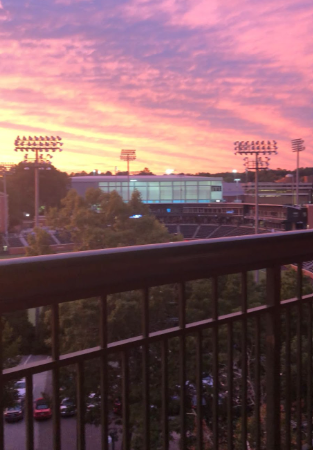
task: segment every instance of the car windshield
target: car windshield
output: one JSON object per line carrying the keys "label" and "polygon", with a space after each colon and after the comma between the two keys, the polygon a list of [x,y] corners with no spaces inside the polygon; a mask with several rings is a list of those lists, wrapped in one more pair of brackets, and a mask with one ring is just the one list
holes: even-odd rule
{"label": "car windshield", "polygon": [[16,388],[20,389],[24,389],[26,386],[25,381],[19,381],[17,382],[16,383]]}
{"label": "car windshield", "polygon": [[61,404],[67,406],[71,406],[75,403],[73,401],[69,399],[66,399],[62,401]]}
{"label": "car windshield", "polygon": [[46,404],[38,404],[36,408],[38,410],[50,409],[48,408],[50,407]]}
{"label": "car windshield", "polygon": [[14,411],[21,410],[21,406],[19,405],[15,405],[15,406],[7,408],[7,411]]}

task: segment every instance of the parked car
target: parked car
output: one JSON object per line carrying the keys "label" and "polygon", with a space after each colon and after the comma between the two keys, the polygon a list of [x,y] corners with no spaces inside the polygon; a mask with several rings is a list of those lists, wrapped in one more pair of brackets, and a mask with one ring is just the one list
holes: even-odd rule
{"label": "parked car", "polygon": [[48,401],[43,398],[39,398],[35,400],[34,404],[33,417],[38,420],[44,419],[48,419],[52,417],[52,411]]}
{"label": "parked car", "polygon": [[26,382],[25,378],[22,379],[17,381],[14,386],[17,391],[18,395],[18,398],[21,400],[25,398],[26,392]]}
{"label": "parked car", "polygon": [[14,422],[23,419],[24,413],[22,403],[18,403],[14,405],[14,406],[6,408],[4,413],[4,417],[7,422]]}
{"label": "parked car", "polygon": [[75,415],[77,411],[75,402],[71,399],[69,398],[65,398],[61,401],[60,406],[60,415],[63,417],[67,417]]}

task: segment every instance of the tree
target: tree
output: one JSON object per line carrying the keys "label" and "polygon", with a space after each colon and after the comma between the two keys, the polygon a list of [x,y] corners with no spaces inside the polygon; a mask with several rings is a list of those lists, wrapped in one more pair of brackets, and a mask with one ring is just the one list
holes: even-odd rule
{"label": "tree", "polygon": [[134,191],[129,203],[125,203],[120,195],[115,191],[108,193],[104,193],[99,189],[90,188],[86,191],[85,198],[80,197],[75,190],[70,190],[67,195],[61,202],[61,209],[53,208],[49,211],[47,219],[49,224],[53,227],[70,233],[77,250],[82,250],[106,248],[176,241],[183,238],[179,236],[174,236],[169,233],[165,226],[156,220],[150,213],[148,207],[142,202],[139,191]]}
{"label": "tree", "polygon": [[[9,210],[10,226],[20,224],[24,217],[24,212],[33,217],[34,211],[34,168],[31,164],[26,171],[24,163],[20,163],[13,167],[7,175],[7,190],[9,201]],[[69,186],[70,180],[67,174],[58,170],[54,166],[50,166],[50,170],[45,170],[39,171],[40,201],[40,206],[44,210],[48,208],[60,205],[60,200],[65,196]]]}
{"label": "tree", "polygon": [[26,256],[33,256],[53,254],[54,253],[50,246],[51,244],[51,238],[49,234],[44,229],[40,228],[34,228],[34,234],[28,234],[27,240],[29,245],[26,249]]}

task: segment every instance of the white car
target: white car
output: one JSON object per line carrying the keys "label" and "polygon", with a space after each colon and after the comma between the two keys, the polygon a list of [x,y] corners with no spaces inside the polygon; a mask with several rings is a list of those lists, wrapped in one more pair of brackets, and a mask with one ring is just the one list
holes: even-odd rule
{"label": "white car", "polygon": [[20,399],[24,399],[26,394],[26,381],[24,377],[23,379],[19,380],[15,383],[15,388],[17,391],[19,400]]}

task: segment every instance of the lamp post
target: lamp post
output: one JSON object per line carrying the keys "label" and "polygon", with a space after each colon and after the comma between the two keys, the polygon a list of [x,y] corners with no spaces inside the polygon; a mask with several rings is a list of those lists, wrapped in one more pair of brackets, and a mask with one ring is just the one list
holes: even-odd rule
{"label": "lamp post", "polygon": [[[62,140],[59,136],[30,136],[21,138],[18,136],[15,141],[15,151],[19,151],[26,152],[24,156],[24,164],[28,169],[31,164],[35,170],[35,212],[34,217],[35,227],[38,227],[39,223],[39,170],[43,170],[45,169],[50,170],[51,160],[53,157],[49,152],[63,151],[62,150],[63,143],[59,142]],[[29,158],[28,152],[34,152],[34,155]],[[46,156],[43,152],[47,152]]]}
{"label": "lamp post", "polygon": [[237,141],[234,143],[235,149],[235,155],[239,154],[242,155],[251,155],[255,159],[251,160],[246,156],[244,159],[244,164],[247,170],[255,170],[255,234],[258,234],[258,191],[258,173],[259,169],[267,169],[269,164],[270,157],[265,157],[264,161],[260,155],[268,155],[277,154],[277,145],[276,141]]}
{"label": "lamp post", "polygon": [[7,197],[6,180],[6,173],[11,170],[14,165],[13,163],[0,163],[0,173],[2,174],[3,178],[3,183],[4,203],[4,223],[5,237],[7,241],[8,239],[8,201]]}
{"label": "lamp post", "polygon": [[304,143],[305,142],[301,139],[294,139],[291,141],[292,145],[292,151],[297,153],[297,160],[296,179],[296,205],[299,205],[299,153],[304,150],[305,150]]}
{"label": "lamp post", "polygon": [[287,173],[286,178],[291,178],[291,180],[292,186],[291,184],[292,192],[292,205],[294,205],[294,175],[292,174],[288,174]]}
{"label": "lamp post", "polygon": [[128,203],[130,199],[130,177],[129,162],[135,160],[136,158],[136,150],[132,149],[122,149],[121,152],[120,159],[126,161],[127,161],[128,182]]}

